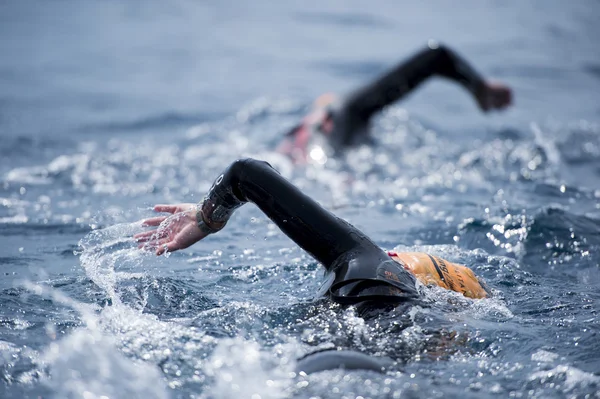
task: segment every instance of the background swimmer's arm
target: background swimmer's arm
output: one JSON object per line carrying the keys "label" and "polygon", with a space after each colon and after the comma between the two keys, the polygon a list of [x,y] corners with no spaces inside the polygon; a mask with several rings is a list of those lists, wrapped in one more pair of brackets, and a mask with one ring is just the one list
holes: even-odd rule
{"label": "background swimmer's arm", "polygon": [[352,93],[344,102],[343,111],[366,120],[388,105],[402,98],[432,76],[441,76],[457,82],[470,92],[484,111],[494,108],[501,108],[510,104],[510,89],[504,85],[485,82],[478,72],[456,53],[448,47],[435,44],[427,47],[374,81]]}
{"label": "background swimmer's arm", "polygon": [[326,210],[283,177],[266,162],[249,159],[236,161],[218,178],[206,197],[202,207],[202,212],[208,225],[217,228],[222,228],[236,208],[247,202],[253,202],[291,239],[325,266],[329,270],[340,256],[352,250],[370,248],[381,251],[374,243],[355,227]]}

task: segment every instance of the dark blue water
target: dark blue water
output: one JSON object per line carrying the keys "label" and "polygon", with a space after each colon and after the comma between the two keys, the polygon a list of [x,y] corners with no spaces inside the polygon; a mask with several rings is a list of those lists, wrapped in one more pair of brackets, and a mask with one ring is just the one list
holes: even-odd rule
{"label": "dark blue water", "polygon": [[[334,1],[312,6],[287,2],[97,1],[8,1],[0,3],[0,268],[0,398],[261,398],[600,397],[600,134],[600,4],[596,1],[467,1],[436,4],[389,1]],[[427,251],[470,266],[496,292],[493,299],[473,301],[440,289],[426,291],[427,306],[384,315],[375,322],[315,297],[323,271],[252,206],[241,208],[225,230],[187,250],[159,258],[135,250],[128,237],[140,229],[136,221],[151,214],[152,204],[200,200],[218,173],[239,155],[265,158],[321,203],[361,228],[383,247]],[[485,74],[513,86],[516,106],[504,113],[482,116],[469,96],[451,84],[437,79],[379,117],[374,126],[376,147],[351,150],[345,157],[296,169],[271,151],[279,136],[302,116],[313,97],[324,91],[343,92],[374,76],[433,38],[457,49]],[[335,346],[395,357],[399,363],[387,374],[333,371],[307,376],[292,375],[296,358],[315,350]]]}

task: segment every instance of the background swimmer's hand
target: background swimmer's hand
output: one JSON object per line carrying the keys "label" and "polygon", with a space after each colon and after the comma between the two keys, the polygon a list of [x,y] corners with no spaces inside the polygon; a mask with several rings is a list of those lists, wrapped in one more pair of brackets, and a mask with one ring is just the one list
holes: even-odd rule
{"label": "background swimmer's hand", "polygon": [[155,205],[154,210],[158,212],[166,212],[172,214],[169,216],[161,216],[147,219],[142,222],[144,226],[158,226],[155,229],[134,235],[134,239],[139,243],[139,248],[156,250],[156,255],[160,255],[168,251],[171,252],[189,247],[200,240],[209,235],[199,229],[197,219],[197,205],[192,203],[181,203],[183,204],[165,205]]}
{"label": "background swimmer's hand", "polygon": [[485,112],[496,109],[502,109],[512,104],[512,90],[507,86],[498,82],[485,82],[477,93],[476,98],[481,109]]}

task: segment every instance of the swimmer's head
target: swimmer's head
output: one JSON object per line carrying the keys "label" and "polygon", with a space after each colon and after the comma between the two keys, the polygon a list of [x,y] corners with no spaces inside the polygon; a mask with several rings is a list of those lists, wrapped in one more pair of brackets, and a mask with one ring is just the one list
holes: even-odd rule
{"label": "swimmer's head", "polygon": [[337,99],[337,96],[333,93],[329,92],[319,96],[314,102],[313,105],[314,108],[326,108],[329,106],[333,105]]}
{"label": "swimmer's head", "polygon": [[461,293],[467,297],[476,299],[483,298],[490,296],[490,291],[482,281],[480,281],[470,269],[463,265],[456,264],[434,256],[423,253],[399,253],[389,250],[388,255],[406,270],[413,274],[422,284],[427,286],[434,285]]}

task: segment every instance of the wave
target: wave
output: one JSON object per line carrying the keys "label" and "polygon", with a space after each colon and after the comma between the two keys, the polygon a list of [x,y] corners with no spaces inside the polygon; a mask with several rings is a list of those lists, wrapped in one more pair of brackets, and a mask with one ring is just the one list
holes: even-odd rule
{"label": "wave", "polygon": [[551,273],[558,270],[551,266],[557,266],[564,263],[565,268],[559,268],[561,273],[574,274],[582,268],[592,267],[598,264],[598,255],[600,248],[600,220],[590,216],[576,214],[560,207],[547,206],[531,216],[520,212],[510,213],[503,217],[491,217],[487,219],[468,219],[459,227],[460,243],[470,248],[483,248],[492,253],[507,254],[516,256],[533,271],[544,273]]}
{"label": "wave", "polygon": [[80,127],[77,131],[83,133],[106,133],[142,131],[146,134],[150,130],[191,126],[211,121],[219,120],[223,119],[226,115],[222,113],[198,113],[191,113],[167,112],[162,114],[152,115],[135,120],[129,121],[114,121],[106,123],[101,123]]}

